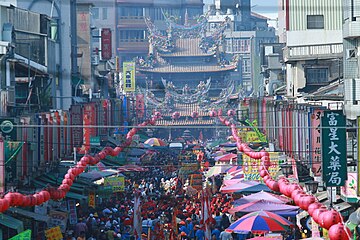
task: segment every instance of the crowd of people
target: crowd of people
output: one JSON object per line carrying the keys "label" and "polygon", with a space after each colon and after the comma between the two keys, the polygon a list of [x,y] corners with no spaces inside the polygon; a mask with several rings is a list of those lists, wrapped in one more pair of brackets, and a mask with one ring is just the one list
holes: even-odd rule
{"label": "crowd of people", "polygon": [[[103,199],[97,203],[96,208],[90,208],[85,211],[79,211],[78,223],[74,226],[69,227],[65,239],[88,240],[127,240],[133,239],[137,240],[148,239],[154,240],[163,239],[183,239],[204,240],[205,232],[205,225],[202,221],[201,210],[201,194],[197,194],[187,195],[184,185],[177,176],[177,171],[173,168],[169,168],[169,162],[180,159],[174,153],[158,152],[152,158],[156,157],[156,164],[152,165],[145,163],[148,171],[127,175],[126,177],[125,192],[115,193],[109,198]],[[209,218],[212,220],[211,227],[212,239],[221,240],[233,239],[231,234],[224,231],[230,224],[231,220],[231,215],[227,214],[232,198],[226,195],[216,194],[211,199],[211,212],[214,214]],[[133,228],[134,214],[134,192],[138,192],[141,200],[142,233],[135,237]],[[191,154],[196,159],[196,154]]]}

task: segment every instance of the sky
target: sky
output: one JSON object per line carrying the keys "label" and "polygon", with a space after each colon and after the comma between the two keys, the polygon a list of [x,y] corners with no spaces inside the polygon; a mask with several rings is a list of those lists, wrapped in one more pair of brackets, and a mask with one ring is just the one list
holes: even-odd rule
{"label": "sky", "polygon": [[[278,0],[251,0],[252,11],[258,13],[271,19],[274,19],[267,22],[272,26],[276,27],[276,22],[275,20],[278,16]],[[214,2],[214,0],[204,0],[204,3],[207,4],[213,4]]]}

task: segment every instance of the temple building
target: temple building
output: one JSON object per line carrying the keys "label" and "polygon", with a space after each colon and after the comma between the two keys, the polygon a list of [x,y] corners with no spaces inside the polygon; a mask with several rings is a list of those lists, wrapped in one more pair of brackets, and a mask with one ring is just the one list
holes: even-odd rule
{"label": "temple building", "polygon": [[[199,126],[215,126],[215,119],[209,117],[209,111],[214,108],[226,108],[229,99],[235,92],[235,82],[229,77],[230,73],[236,70],[238,65],[238,55],[227,56],[224,51],[224,32],[228,25],[228,18],[211,33],[206,31],[207,21],[207,16],[199,16],[195,23],[191,24],[185,11],[184,24],[177,23],[175,18],[164,13],[165,21],[168,27],[166,32],[158,30],[149,17],[145,19],[149,33],[149,55],[145,58],[139,56],[136,60],[136,68],[139,73],[145,75],[145,82],[137,81],[138,90],[144,97],[146,112],[161,111],[163,119],[158,122],[159,126]],[[202,137],[207,138],[214,138],[215,127],[203,128],[191,129],[192,136],[197,139]],[[167,133],[169,139],[174,139],[183,135],[185,128],[170,128]],[[159,131],[158,136],[162,135],[165,131]]]}

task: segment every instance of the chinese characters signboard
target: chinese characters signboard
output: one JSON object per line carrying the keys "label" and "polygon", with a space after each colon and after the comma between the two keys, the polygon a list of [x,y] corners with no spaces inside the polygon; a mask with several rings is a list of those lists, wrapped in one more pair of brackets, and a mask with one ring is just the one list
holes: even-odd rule
{"label": "chinese characters signboard", "polygon": [[102,60],[107,60],[111,59],[112,55],[112,47],[111,40],[112,36],[110,28],[103,28],[101,31],[101,56]]}
{"label": "chinese characters signboard", "polygon": [[124,62],[123,65],[123,82],[124,86],[123,88],[125,92],[134,92],[135,90],[135,63],[133,62]]}
{"label": "chinese characters signboard", "polygon": [[[259,159],[254,159],[244,154],[243,157],[243,164],[244,180],[260,180],[262,179],[259,173],[258,169],[261,164],[261,160]],[[270,165],[269,170],[270,176],[275,177],[279,170],[279,153],[277,152],[269,152],[270,161]]]}
{"label": "chinese characters signboard", "polygon": [[346,139],[345,118],[341,111],[324,111],[324,115],[321,119],[322,127],[322,157],[323,161],[322,165],[323,175],[323,180],[327,188],[328,187],[333,187],[344,186],[347,179],[347,172],[346,149]]}
{"label": "chinese characters signboard", "polygon": [[105,178],[104,181],[104,187],[107,188],[111,188],[112,190],[112,192],[123,192],[125,188],[125,181],[124,177],[112,177],[108,178]]}
{"label": "chinese characters signboard", "polygon": [[321,133],[320,131],[321,117],[323,110],[318,109],[314,109],[312,113],[310,118],[311,134],[312,138],[310,139],[311,143],[310,145],[311,159],[312,170],[315,176],[321,176],[321,160],[322,162],[321,155]]}

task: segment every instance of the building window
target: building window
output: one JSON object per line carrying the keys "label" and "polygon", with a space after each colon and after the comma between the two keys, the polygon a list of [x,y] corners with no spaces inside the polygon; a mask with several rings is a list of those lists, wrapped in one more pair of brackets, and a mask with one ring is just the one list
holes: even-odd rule
{"label": "building window", "polygon": [[99,19],[99,8],[92,8],[92,15],[93,19]]}
{"label": "building window", "polygon": [[119,9],[119,16],[122,17],[138,17],[143,16],[143,8],[141,7],[124,7]]}
{"label": "building window", "polygon": [[323,84],[328,82],[328,68],[307,68],[306,71],[306,84]]}
{"label": "building window", "polygon": [[251,60],[249,59],[244,59],[243,62],[243,73],[251,73]]}
{"label": "building window", "polygon": [[226,39],[226,50],[227,52],[238,53],[249,53],[250,51],[250,40],[248,39]]}
{"label": "building window", "polygon": [[307,29],[324,29],[324,16],[322,15],[308,15],[307,18]]}
{"label": "building window", "polygon": [[108,18],[108,11],[107,10],[109,9],[105,8],[102,8],[102,18],[103,20],[107,20]]}

